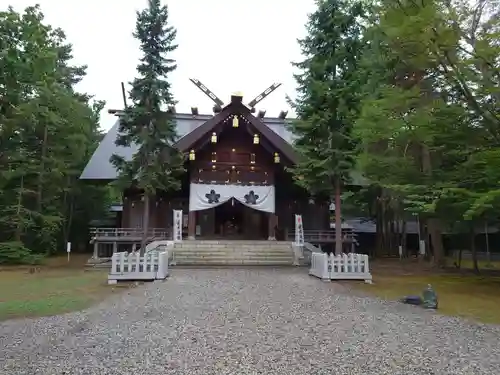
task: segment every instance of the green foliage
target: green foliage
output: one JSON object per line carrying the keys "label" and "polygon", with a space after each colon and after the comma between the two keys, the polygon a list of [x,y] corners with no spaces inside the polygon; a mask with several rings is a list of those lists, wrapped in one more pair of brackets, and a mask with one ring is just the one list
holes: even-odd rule
{"label": "green foliage", "polygon": [[362,19],[364,15],[363,3],[339,0],[319,1],[316,11],[310,15],[307,25],[308,36],[298,42],[305,60],[294,64],[301,72],[295,76],[298,86],[298,95],[296,100],[291,102],[299,118],[291,124],[292,130],[297,137],[295,145],[301,159],[293,171],[298,183],[314,193],[333,192],[334,179],[338,178],[348,182],[355,162],[353,152],[355,144],[350,133],[358,110],[359,84],[357,80],[357,74],[362,51],[364,47]]}
{"label": "green foliage", "polygon": [[[35,5],[18,14],[11,8],[0,12],[0,110],[0,234],[0,241],[20,243],[24,246],[12,246],[11,249],[19,249],[19,259],[24,258],[25,248],[37,254],[49,254],[63,248],[66,241],[85,243],[79,234],[87,232],[88,221],[104,209],[107,193],[105,188],[85,184],[78,180],[82,170],[97,145],[101,135],[99,129],[99,114],[105,104],[75,91],[74,86],[85,77],[85,66],[75,66],[71,64],[72,48],[67,42],[63,32],[44,23],[43,15],[39,7]],[[77,207],[85,208],[77,214]],[[93,202],[89,201],[88,196],[93,196]]]}
{"label": "green foliage", "polygon": [[434,248],[439,247],[440,223],[452,228],[469,229],[477,222],[496,221],[499,215],[498,194],[500,155],[498,151],[500,124],[500,46],[497,39],[500,23],[494,1],[478,0],[465,2],[440,0],[429,2],[407,0],[373,2],[370,23],[364,35],[368,43],[361,66],[363,87],[360,113],[355,122],[353,133],[358,141],[358,163],[367,178],[382,188],[383,194],[399,201],[398,208],[427,220],[427,226],[432,234]]}
{"label": "green foliage", "polygon": [[37,254],[33,254],[32,251],[25,247],[22,242],[12,241],[10,242],[0,242],[0,264],[5,265],[28,264],[38,264],[42,260],[41,256]]}
{"label": "green foliage", "polygon": [[163,112],[162,107],[175,104],[168,77],[176,68],[175,62],[171,57],[171,53],[178,47],[175,43],[176,30],[168,24],[168,6],[161,6],[160,0],[149,0],[147,8],[137,13],[136,27],[134,37],[139,41],[142,54],[141,60],[137,68],[138,76],[131,84],[130,96],[132,100],[132,105],[126,108],[120,123],[120,134],[115,143],[122,146],[138,145],[138,150],[131,160],[126,160],[118,155],[113,155],[111,160],[119,172],[119,186],[128,187],[133,183],[149,195],[153,194],[158,190],[176,190],[180,188],[180,174],[184,172],[184,156],[173,146],[177,140],[176,125],[170,114]]}

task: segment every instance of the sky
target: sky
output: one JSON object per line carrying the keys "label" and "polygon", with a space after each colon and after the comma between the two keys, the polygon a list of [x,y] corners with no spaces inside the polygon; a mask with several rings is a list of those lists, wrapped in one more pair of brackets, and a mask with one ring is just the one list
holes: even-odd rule
{"label": "sky", "polygon": [[[314,10],[314,0],[293,0],[293,7],[290,0],[164,0],[169,6],[171,24],[178,29],[177,40],[179,47],[174,53],[178,66],[171,79],[178,112],[190,112],[191,106],[198,106],[200,113],[212,113],[213,102],[190,82],[188,78],[197,78],[216,94],[223,102],[228,103],[231,94],[238,91],[243,93],[246,104],[274,82],[283,83],[281,87],[259,104],[256,108],[267,110],[266,116],[277,117],[281,110],[289,110],[286,100],[286,95],[294,96],[295,86],[291,62],[302,59],[296,39],[304,36],[307,14]],[[65,31],[68,41],[74,45],[74,63],[88,65],[88,75],[78,87],[80,91],[94,94],[96,99],[105,100],[107,104],[101,120],[101,127],[108,130],[117,119],[107,113],[107,109],[119,109],[123,107],[120,83],[133,80],[140,52],[132,34],[135,24],[136,11],[144,7],[147,0],[91,0],[79,1],[57,0],[0,0],[0,10],[11,4],[17,11],[36,3],[40,5],[48,23]]]}

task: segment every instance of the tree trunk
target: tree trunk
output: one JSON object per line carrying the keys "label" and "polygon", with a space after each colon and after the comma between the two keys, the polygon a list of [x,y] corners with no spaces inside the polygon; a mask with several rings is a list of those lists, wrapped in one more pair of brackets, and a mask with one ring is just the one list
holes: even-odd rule
{"label": "tree trunk", "polygon": [[391,215],[388,227],[389,227],[390,236],[389,237],[390,244],[389,248],[390,256],[391,256],[398,253],[398,249],[397,248],[399,244],[397,240],[397,231],[395,219],[394,214],[395,213],[391,212]]}
{"label": "tree trunk", "polygon": [[407,244],[407,223],[405,219],[402,219],[401,228],[401,244],[403,252],[403,256],[406,258],[408,257]]}
{"label": "tree trunk", "polygon": [[74,207],[74,197],[72,196],[71,195],[70,199],[68,211],[66,221],[63,226],[64,233],[63,236],[64,243],[65,245],[69,242],[71,234],[71,230],[73,217]]}
{"label": "tree trunk", "polygon": [[475,273],[479,274],[480,271],[479,271],[477,255],[475,240],[475,229],[473,225],[471,225],[470,234],[470,247],[472,258],[473,264],[473,268]]}
{"label": "tree trunk", "polygon": [[65,246],[68,241],[69,234],[68,233],[68,220],[69,212],[68,214],[69,208],[68,199],[69,193],[70,181],[71,177],[68,175],[66,179],[66,188],[64,189],[63,198],[63,202],[64,218],[62,226],[63,246],[64,244]]}
{"label": "tree trunk", "polygon": [[341,208],[341,197],[340,178],[336,177],[335,180],[335,254],[340,255],[343,249],[342,240],[342,231]]}
{"label": "tree trunk", "polygon": [[442,237],[442,232],[440,226],[440,220],[433,218],[428,220],[428,228],[430,236],[430,240],[432,245],[433,251],[433,265],[440,267],[444,266],[443,246]]}
{"label": "tree trunk", "polygon": [[20,186],[18,195],[18,199],[16,212],[17,216],[17,224],[14,236],[15,241],[21,242],[21,238],[23,230],[23,222],[24,218],[20,217],[22,216],[21,210],[22,211],[23,198],[24,188],[24,176],[21,176]]}
{"label": "tree trunk", "polygon": [[489,239],[488,224],[486,220],[485,222],[484,228],[485,236],[485,241],[487,257],[487,267],[490,267],[491,265],[491,257]]}
{"label": "tree trunk", "polygon": [[376,253],[378,257],[381,257],[385,246],[384,235],[384,205],[383,198],[379,197],[377,200],[377,204],[376,227],[376,234],[377,238],[376,249]]}
{"label": "tree trunk", "polygon": [[47,124],[45,124],[44,128],[43,141],[41,147],[41,163],[40,172],[38,176],[37,196],[36,200],[37,200],[36,206],[39,213],[42,211],[43,186],[44,180],[45,166],[45,162],[47,151],[48,128]]}
{"label": "tree trunk", "polygon": [[[440,220],[436,218],[431,218],[427,220],[428,231],[433,250],[433,261],[434,265],[440,267],[444,265],[443,248],[442,235],[440,223]],[[430,151],[426,144],[422,144],[422,169],[425,175],[431,180],[432,174],[432,168]]]}
{"label": "tree trunk", "polygon": [[145,193],[144,196],[143,218],[143,231],[141,243],[141,248],[140,250],[141,254],[145,254],[145,249],[147,244],[149,228],[150,204],[150,198],[149,194]]}
{"label": "tree trunk", "polygon": [[383,234],[383,241],[385,253],[383,254],[386,256],[390,256],[391,250],[391,240],[390,235],[391,237],[390,224],[390,218],[389,205],[385,197],[382,201],[383,209]]}

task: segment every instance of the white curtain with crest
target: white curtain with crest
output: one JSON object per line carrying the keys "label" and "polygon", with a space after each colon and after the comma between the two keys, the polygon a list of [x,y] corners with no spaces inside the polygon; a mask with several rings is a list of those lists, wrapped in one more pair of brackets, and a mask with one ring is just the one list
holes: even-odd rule
{"label": "white curtain with crest", "polygon": [[232,185],[202,184],[192,183],[190,186],[189,211],[199,211],[218,206],[228,201],[233,198],[245,205],[256,210],[273,213],[275,212],[275,189],[273,185],[268,185],[264,186],[258,185]]}

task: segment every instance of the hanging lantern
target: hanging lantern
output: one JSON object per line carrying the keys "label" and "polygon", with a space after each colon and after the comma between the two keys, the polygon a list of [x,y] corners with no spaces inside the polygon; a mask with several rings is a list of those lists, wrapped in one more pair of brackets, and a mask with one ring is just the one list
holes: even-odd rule
{"label": "hanging lantern", "polygon": [[256,154],[252,153],[250,155],[250,162],[251,164],[255,164],[255,155]]}
{"label": "hanging lantern", "polygon": [[234,114],[232,122],[232,126],[235,128],[238,128],[239,126],[239,120],[237,116],[235,115]]}
{"label": "hanging lantern", "polygon": [[215,163],[217,160],[217,156],[216,152],[212,152],[212,160],[211,158],[212,163]]}
{"label": "hanging lantern", "polygon": [[280,163],[280,157],[278,153],[274,153],[274,163]]}
{"label": "hanging lantern", "polygon": [[255,134],[253,139],[253,143],[255,144],[259,144],[259,135],[257,134]]}
{"label": "hanging lantern", "polygon": [[215,132],[213,132],[211,138],[211,142],[213,143],[217,143],[217,136]]}
{"label": "hanging lantern", "polygon": [[194,161],[195,159],[195,151],[193,150],[192,149],[189,153],[189,159],[190,161]]}

